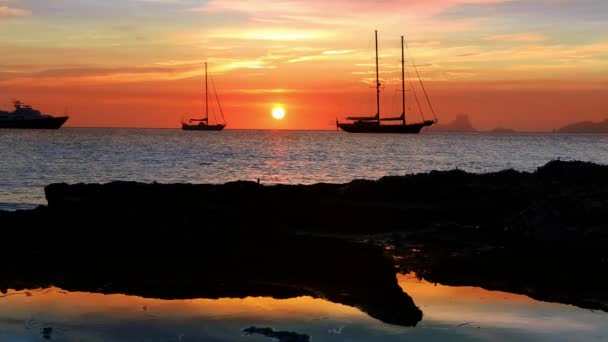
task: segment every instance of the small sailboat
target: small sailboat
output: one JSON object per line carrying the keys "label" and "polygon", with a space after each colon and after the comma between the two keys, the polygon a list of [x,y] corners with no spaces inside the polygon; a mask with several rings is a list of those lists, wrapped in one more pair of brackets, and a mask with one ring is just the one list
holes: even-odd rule
{"label": "small sailboat", "polygon": [[205,117],[196,119],[189,119],[188,122],[183,121],[181,122],[183,130],[210,131],[220,131],[225,128],[226,124],[221,106],[217,92],[215,92],[216,97],[218,104],[219,109],[222,117],[223,123],[209,124],[209,102],[208,81],[208,77],[207,64],[205,61]]}
{"label": "small sailboat", "polygon": [[[422,128],[435,124],[438,120],[425,120],[424,117],[422,122],[412,123],[406,122],[406,114],[405,79],[405,62],[404,45],[405,41],[403,36],[401,36],[401,44],[402,90],[402,112],[400,116],[383,118],[380,114],[380,99],[381,85],[379,77],[378,54],[378,38],[377,31],[375,31],[376,71],[376,101],[377,111],[374,116],[362,117],[352,116],[345,119],[353,122],[341,123],[336,120],[337,128],[341,129],[346,132],[353,133],[391,133],[416,134],[420,132]],[[424,93],[429,106],[435,116],[434,112],[423,84],[416,69],[419,81]],[[381,124],[388,121],[399,121],[399,124]]]}

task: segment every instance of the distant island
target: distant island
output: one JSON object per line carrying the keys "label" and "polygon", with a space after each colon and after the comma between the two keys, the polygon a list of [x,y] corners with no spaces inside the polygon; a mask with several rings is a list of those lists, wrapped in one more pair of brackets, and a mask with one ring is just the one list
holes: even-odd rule
{"label": "distant island", "polygon": [[477,132],[498,133],[506,134],[509,133],[515,133],[517,132],[513,129],[501,127],[496,128],[486,131],[481,131],[475,128],[472,123],[468,115],[464,114],[460,114],[452,121],[448,123],[444,124],[437,124],[433,126],[427,128],[424,130],[431,132],[458,132],[473,133]]}
{"label": "distant island", "polygon": [[489,131],[487,132],[492,133],[516,133],[516,131],[514,129],[506,128],[499,127]]}
{"label": "distant island", "polygon": [[[504,134],[517,133],[517,131],[511,128],[499,127],[488,130],[479,130],[474,127],[471,120],[467,114],[460,114],[451,122],[441,124],[439,123],[433,126],[425,128],[424,131],[431,132],[462,132],[466,133],[481,132]],[[570,124],[557,129],[552,129],[553,133],[589,134],[608,134],[608,119],[599,122],[585,121]]]}
{"label": "distant island", "polygon": [[469,117],[465,114],[458,115],[452,122],[441,124],[436,124],[433,126],[425,128],[425,131],[434,132],[478,132],[478,130],[474,128]]}
{"label": "distant island", "polygon": [[553,131],[559,133],[581,133],[604,134],[608,134],[608,118],[603,121],[599,122],[594,122],[588,121],[575,123],[565,126]]}

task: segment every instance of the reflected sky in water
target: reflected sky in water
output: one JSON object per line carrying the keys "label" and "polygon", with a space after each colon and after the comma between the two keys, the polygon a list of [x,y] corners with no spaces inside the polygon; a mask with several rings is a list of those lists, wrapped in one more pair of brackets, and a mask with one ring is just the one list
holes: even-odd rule
{"label": "reflected sky in water", "polygon": [[577,308],[573,306],[539,302],[524,296],[469,287],[451,287],[431,284],[418,280],[412,275],[399,275],[399,283],[424,312],[424,319],[416,328],[409,328],[387,325],[368,316],[355,308],[307,297],[279,300],[268,298],[223,299],[215,300],[204,299],[169,301],[119,295],[108,295],[66,292],[59,289],[13,292],[0,296],[0,341],[44,341],[43,328],[52,328],[51,341],[271,341],[263,336],[243,334],[241,330],[250,326],[271,327],[276,330],[293,331],[311,336],[313,341],[448,341],[605,341],[608,337],[608,314]]}

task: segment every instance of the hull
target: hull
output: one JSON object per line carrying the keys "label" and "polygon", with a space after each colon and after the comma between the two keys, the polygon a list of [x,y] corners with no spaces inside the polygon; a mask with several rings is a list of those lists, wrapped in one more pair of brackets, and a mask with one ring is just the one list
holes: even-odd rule
{"label": "hull", "polygon": [[353,133],[372,133],[405,134],[418,134],[423,127],[430,126],[435,123],[432,121],[424,121],[426,122],[412,124],[398,125],[382,125],[375,123],[342,123],[338,124],[339,128],[346,132]]}
{"label": "hull", "polygon": [[28,129],[58,129],[67,121],[69,117],[65,116],[66,117],[57,117],[36,119],[26,120],[12,120],[0,121],[0,128]]}
{"label": "hull", "polygon": [[184,130],[197,131],[220,131],[224,129],[225,125],[220,124],[214,125],[198,125],[200,124],[194,125],[182,124],[182,129]]}

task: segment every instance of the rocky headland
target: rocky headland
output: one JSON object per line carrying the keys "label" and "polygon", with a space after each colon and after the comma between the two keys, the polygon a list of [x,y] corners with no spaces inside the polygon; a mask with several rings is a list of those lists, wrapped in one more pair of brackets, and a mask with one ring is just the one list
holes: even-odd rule
{"label": "rocky headland", "polygon": [[560,133],[565,133],[596,134],[608,134],[608,119],[599,122],[595,122],[587,121],[574,123],[560,128],[553,132]]}

